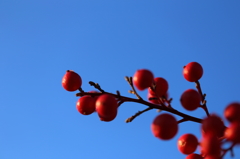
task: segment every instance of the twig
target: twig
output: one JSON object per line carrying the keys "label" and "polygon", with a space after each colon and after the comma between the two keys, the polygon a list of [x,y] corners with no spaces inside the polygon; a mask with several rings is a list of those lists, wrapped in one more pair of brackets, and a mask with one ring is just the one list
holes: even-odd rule
{"label": "twig", "polygon": [[230,151],[231,155],[231,157],[234,157],[233,147],[237,144],[236,143],[232,143],[232,144],[229,148],[225,149],[223,149],[223,155],[222,153],[221,158],[223,158],[225,154],[229,151]]}
{"label": "twig", "polygon": [[[124,102],[133,102],[145,105],[149,107],[149,109],[158,109],[166,111],[182,117],[189,120],[194,122],[201,123],[202,121],[202,119],[191,116],[183,113],[171,108],[167,107],[163,105],[159,105],[148,102],[142,99],[143,98],[137,99],[128,97],[120,95],[121,101],[121,103],[120,104]],[[96,88],[102,92],[103,93],[97,92],[92,92],[94,93],[88,92],[81,92],[76,94],[76,96],[82,96],[87,95],[98,96],[102,94],[109,94],[117,98],[119,98],[119,95],[103,91],[99,85],[94,83],[95,82],[90,81],[89,84],[94,86]]]}
{"label": "twig", "polygon": [[178,124],[186,121],[190,121],[188,119],[184,118],[180,120],[179,119]]}
{"label": "twig", "polygon": [[198,81],[195,82],[196,86],[196,87],[201,97],[201,101],[202,103],[201,108],[203,108],[207,115],[208,117],[210,115],[206,104],[208,102],[205,100],[206,94],[203,94],[201,88],[200,82]]}
{"label": "twig", "polygon": [[[202,119],[191,116],[178,111],[174,109],[169,108],[164,106],[151,103],[144,100],[136,99],[124,96],[121,96],[122,101],[125,102],[133,102],[145,105],[149,107],[150,108],[154,109],[158,109],[166,111],[182,117],[194,122],[201,123],[202,121]],[[84,92],[83,94],[81,93],[77,93],[76,96],[80,96],[89,95],[98,96],[102,94],[103,94],[103,93],[96,93]],[[108,94],[115,96],[117,99],[118,95],[112,93],[106,92],[105,91],[104,94]]]}
{"label": "twig", "polygon": [[105,93],[105,91],[101,89],[100,85],[97,83],[95,83],[91,81],[89,81],[89,83],[92,87],[93,86],[100,91],[100,92]]}
{"label": "twig", "polygon": [[78,90],[82,93],[84,93],[83,89],[80,87]]}
{"label": "twig", "polygon": [[149,108],[151,107],[147,108],[141,111],[139,111],[134,115],[125,120],[126,123],[132,122],[135,118],[143,113],[152,109],[154,108]]}
{"label": "twig", "polygon": [[122,99],[119,103],[118,101],[118,107],[121,107],[119,106],[125,102],[123,101]]}
{"label": "twig", "polygon": [[130,91],[129,92],[136,95],[136,96],[139,100],[143,100],[142,99],[138,94],[135,89],[133,85],[132,78],[133,77],[130,77],[126,76],[125,79],[129,84],[131,86],[132,90]]}

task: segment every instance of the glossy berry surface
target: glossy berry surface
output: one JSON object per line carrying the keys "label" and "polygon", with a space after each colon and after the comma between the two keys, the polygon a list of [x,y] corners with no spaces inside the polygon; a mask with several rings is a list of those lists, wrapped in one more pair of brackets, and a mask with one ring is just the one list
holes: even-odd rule
{"label": "glossy berry surface", "polygon": [[65,90],[70,91],[74,91],[78,90],[81,86],[82,84],[82,80],[80,76],[78,74],[71,70],[67,70],[65,75],[63,76],[62,81],[62,85]]}
{"label": "glossy berry surface", "polygon": [[184,91],[182,95],[181,96],[180,101],[183,107],[187,110],[192,111],[196,109],[200,106],[201,98],[200,94],[195,90],[193,89],[189,89],[185,91]]}
{"label": "glossy berry surface", "polygon": [[151,126],[152,134],[153,132],[154,136],[158,138],[163,140],[167,140],[171,139],[177,134],[178,130],[178,125],[177,121],[173,115],[164,113],[157,116],[154,120]]}
{"label": "glossy berry surface", "polygon": [[211,133],[219,137],[222,137],[224,135],[225,127],[223,122],[221,118],[218,116],[214,114],[211,114],[211,115],[203,119],[201,127],[202,133],[203,135],[207,133]]}
{"label": "glossy berry surface", "polygon": [[99,96],[96,102],[96,110],[100,118],[100,120],[105,121],[111,121],[115,118],[117,114],[117,110],[118,106],[117,101],[114,96],[108,94],[104,94]]}
{"label": "glossy berry surface", "polygon": [[198,145],[198,139],[192,134],[185,134],[181,136],[178,140],[178,145],[177,143],[179,151],[184,154],[189,154],[193,153],[196,149]]}
{"label": "glossy berry surface", "polygon": [[192,154],[188,155],[185,159],[203,159],[203,157],[201,155],[197,154]]}
{"label": "glossy berry surface", "polygon": [[89,96],[84,96],[80,98],[79,98],[77,102],[76,107],[79,112],[80,113],[84,115],[88,115],[93,113],[95,110],[95,106],[96,98]]}
{"label": "glossy berry surface", "polygon": [[235,102],[230,104],[225,108],[224,114],[225,118],[230,122],[236,121],[240,122],[240,103]]}
{"label": "glossy berry surface", "polygon": [[99,113],[98,115],[101,121],[109,122],[115,119],[117,115],[117,111],[112,111],[112,113],[110,115],[106,116],[101,116]]}
{"label": "glossy berry surface", "polygon": [[139,69],[141,70],[137,70],[133,77],[133,83],[137,89],[142,91],[142,90],[146,89],[152,85],[154,80],[154,76],[152,72],[146,69]]}
{"label": "glossy berry surface", "polygon": [[183,75],[186,80],[190,82],[195,82],[197,81],[202,77],[203,73],[203,69],[201,65],[199,63],[195,62],[191,62],[189,63],[185,66],[184,67],[183,71]]}
{"label": "glossy berry surface", "polygon": [[225,131],[225,136],[228,141],[231,141],[235,143],[240,144],[240,122],[235,122],[231,123],[227,129]]}
{"label": "glossy berry surface", "polygon": [[216,156],[220,156],[221,150],[221,146],[220,142],[216,136],[210,133],[206,134],[205,134],[202,140],[200,146],[201,144],[201,152],[205,155]]}
{"label": "glossy berry surface", "polygon": [[160,97],[166,94],[168,90],[168,83],[164,78],[160,77],[156,77],[155,79],[154,77],[155,91],[153,91],[150,87],[148,90],[150,94],[155,95],[159,97]]}

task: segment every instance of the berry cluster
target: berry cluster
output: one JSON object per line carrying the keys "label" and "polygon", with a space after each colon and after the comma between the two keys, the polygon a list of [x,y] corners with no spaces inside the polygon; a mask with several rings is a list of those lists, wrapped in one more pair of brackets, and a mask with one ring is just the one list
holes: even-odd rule
{"label": "berry cluster", "polygon": [[[206,112],[207,118],[201,119],[180,112],[172,107],[171,104],[172,99],[167,96],[169,96],[168,91],[169,86],[167,80],[161,77],[154,77],[153,73],[150,70],[144,69],[137,70],[133,77],[124,77],[132,88],[129,92],[136,95],[137,98],[131,98],[120,95],[119,91],[115,94],[104,91],[99,84],[90,81],[89,84],[95,87],[98,91],[84,92],[81,87],[82,83],[81,77],[73,71],[69,70],[67,71],[62,80],[62,85],[65,90],[70,91],[80,91],[75,96],[80,96],[76,105],[78,112],[84,115],[89,115],[96,111],[101,121],[109,122],[115,119],[117,115],[119,106],[125,102],[134,102],[146,105],[147,108],[137,113],[126,120],[126,122],[130,122],[143,113],[152,109],[156,109],[165,111],[170,113],[161,113],[154,119],[151,125],[151,129],[154,136],[162,140],[170,140],[177,134],[179,127],[179,123],[190,121],[201,123],[201,129],[202,137],[199,141],[196,136],[192,134],[183,134],[178,140],[177,144],[180,152],[187,155],[185,159],[222,159],[229,150],[233,157],[233,147],[240,144],[240,103],[234,102],[229,104],[224,111],[224,116],[230,123],[228,127],[225,126],[223,121],[217,114],[209,114],[205,100],[206,94],[203,95],[199,81],[203,74],[203,68],[198,62],[191,62],[183,67],[183,76],[187,81],[196,83],[196,89],[188,89],[181,94],[180,101],[181,105],[188,111],[192,111],[201,108]],[[148,101],[143,100],[138,94],[135,87],[140,91],[148,89]],[[183,117],[178,122],[172,114],[173,114]],[[199,146],[202,154],[196,154],[195,151]],[[224,143],[230,143],[229,148],[223,148]]]}

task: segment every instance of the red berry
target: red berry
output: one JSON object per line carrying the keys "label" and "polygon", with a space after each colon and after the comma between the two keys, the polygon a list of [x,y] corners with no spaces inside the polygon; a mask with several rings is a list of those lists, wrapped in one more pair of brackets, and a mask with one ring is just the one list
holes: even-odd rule
{"label": "red berry", "polygon": [[160,97],[166,94],[168,90],[168,83],[164,78],[158,77],[156,78],[154,78],[154,82],[156,86],[155,89],[155,91],[154,91],[150,88],[148,89],[149,93],[153,95],[158,95],[156,96]]}
{"label": "red berry", "polygon": [[181,153],[185,154],[189,154],[193,153],[196,149],[198,145],[198,139],[192,134],[185,134],[181,136],[178,140],[178,148]]}
{"label": "red berry", "polygon": [[217,136],[218,137],[222,137],[224,135],[225,127],[225,126],[221,118],[218,116],[214,114],[213,114],[209,116],[204,119],[203,119],[201,127],[203,135],[205,135],[207,133],[212,133],[212,134]]}
{"label": "red berry", "polygon": [[99,96],[96,102],[96,110],[99,116],[102,121],[111,121],[116,117],[117,113],[118,104],[117,101],[114,96],[108,94],[104,94]]}
{"label": "red berry", "polygon": [[219,157],[221,153],[221,144],[219,139],[214,135],[210,133],[204,135],[200,145],[201,145],[201,152],[205,155],[207,155]]}
{"label": "red berry", "polygon": [[224,112],[224,115],[227,120],[231,122],[236,121],[240,122],[240,103],[235,102],[230,104],[229,104],[226,108]]}
{"label": "red berry", "polygon": [[235,143],[240,144],[240,122],[233,122],[228,126],[230,127],[226,128],[225,133],[225,135],[226,139]]}
{"label": "red berry", "polygon": [[152,134],[153,132],[154,136],[160,139],[164,140],[168,140],[172,138],[177,134],[178,130],[178,123],[174,116],[173,116],[169,114],[164,113],[157,116],[154,120],[151,126]]}
{"label": "red berry", "polygon": [[70,91],[74,91],[78,90],[81,86],[82,84],[82,80],[80,76],[78,74],[71,70],[67,70],[66,74],[63,76],[62,81],[62,85],[65,90]]}
{"label": "red berry", "polygon": [[220,156],[216,156],[208,155],[205,157],[203,158],[205,159],[221,159]]}
{"label": "red berry", "polygon": [[180,101],[183,107],[187,110],[192,111],[196,109],[200,106],[201,98],[200,94],[195,90],[193,89],[189,89],[184,92],[183,93],[181,96]]}
{"label": "red berry", "polygon": [[141,70],[136,70],[138,71],[134,74],[133,79],[133,83],[136,87],[137,89],[142,90],[143,90],[149,87],[153,84],[154,77],[151,71],[150,71],[146,69],[139,69]]}
{"label": "red berry", "polygon": [[197,154],[192,154],[188,155],[185,159],[203,159],[203,157],[201,155]]}
{"label": "red berry", "polygon": [[108,116],[102,116],[99,114],[98,114],[101,121],[109,122],[113,120],[114,120],[117,115],[117,111],[113,112],[112,113],[112,114]]}
{"label": "red berry", "polygon": [[202,77],[203,73],[203,69],[201,65],[199,63],[195,62],[192,62],[188,63],[185,67],[184,65],[183,74],[185,79],[190,82],[195,82],[197,81]]}
{"label": "red berry", "polygon": [[96,98],[89,96],[84,96],[80,98],[79,99],[77,102],[77,103],[76,107],[79,112],[84,115],[87,115],[92,114],[95,110],[95,106]]}

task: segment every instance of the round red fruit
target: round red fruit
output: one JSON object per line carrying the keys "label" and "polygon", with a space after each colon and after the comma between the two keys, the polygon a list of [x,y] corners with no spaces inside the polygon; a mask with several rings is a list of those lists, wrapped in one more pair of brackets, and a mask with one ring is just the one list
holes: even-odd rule
{"label": "round red fruit", "polygon": [[86,95],[88,96],[84,96],[78,99],[76,106],[76,107],[79,112],[80,113],[84,115],[88,115],[93,113],[95,110],[95,105],[96,99],[93,97]]}
{"label": "round red fruit", "polygon": [[193,153],[196,149],[198,145],[198,139],[192,134],[185,134],[181,136],[178,140],[178,148],[181,153],[185,154],[189,154]]}
{"label": "round red fruit", "polygon": [[226,128],[225,133],[225,135],[226,139],[235,143],[240,144],[240,122],[233,122],[228,126],[230,127]]}
{"label": "round red fruit", "polygon": [[141,70],[137,70],[133,77],[133,83],[136,87],[137,89],[142,90],[143,90],[149,87],[153,84],[154,76],[151,71],[150,71],[146,69],[139,69]]}
{"label": "round red fruit", "polygon": [[82,80],[80,76],[78,74],[71,70],[67,70],[66,74],[63,76],[62,81],[62,85],[65,90],[70,91],[74,91],[78,90],[81,86],[82,84]]}
{"label": "round red fruit", "polygon": [[164,78],[160,77],[156,77],[155,79],[154,77],[154,81],[156,88],[155,86],[155,91],[153,91],[150,87],[148,90],[150,94],[155,95],[155,94],[159,97],[161,97],[167,93],[168,89],[168,83]]}
{"label": "round red fruit", "polygon": [[203,158],[205,159],[221,159],[220,156],[216,156],[208,155],[205,157]]}
{"label": "round red fruit", "polygon": [[224,135],[225,127],[225,126],[221,118],[218,116],[214,114],[211,114],[211,115],[203,119],[201,127],[202,132],[203,136],[207,133],[211,133],[219,137],[222,137]]}
{"label": "round red fruit", "polygon": [[113,96],[108,94],[104,94],[99,96],[96,102],[96,110],[99,116],[102,121],[109,121],[113,120],[116,116],[117,114],[118,104],[116,98]]}
{"label": "round red fruit", "polygon": [[203,159],[203,157],[201,155],[197,154],[192,154],[188,155],[185,159]]}
{"label": "round red fruit", "polygon": [[192,111],[196,109],[200,106],[201,98],[200,94],[195,90],[193,89],[189,89],[184,92],[183,93],[181,96],[180,101],[183,107],[187,110]]}
{"label": "round red fruit", "polygon": [[189,63],[185,66],[184,67],[183,71],[183,75],[186,80],[190,82],[195,82],[197,81],[202,77],[203,73],[203,69],[201,65],[199,63],[195,62],[191,62]]}
{"label": "round red fruit", "polygon": [[113,112],[111,115],[107,116],[102,116],[98,114],[99,117],[101,121],[109,122],[115,119],[117,115],[117,111]]}
{"label": "round red fruit", "polygon": [[216,156],[216,157],[220,156],[221,152],[221,144],[218,138],[214,135],[210,133],[204,135],[200,145],[201,145],[201,152],[205,155]]}
{"label": "round red fruit", "polygon": [[156,137],[163,140],[167,140],[171,139],[177,134],[178,130],[178,123],[174,116],[173,116],[169,114],[163,113],[165,114],[161,114],[156,117],[151,125],[151,128],[152,132],[154,135]]}
{"label": "round red fruit", "polygon": [[236,121],[240,122],[240,103],[235,102],[230,104],[229,104],[226,108],[224,112],[224,115],[226,119],[230,122]]}

